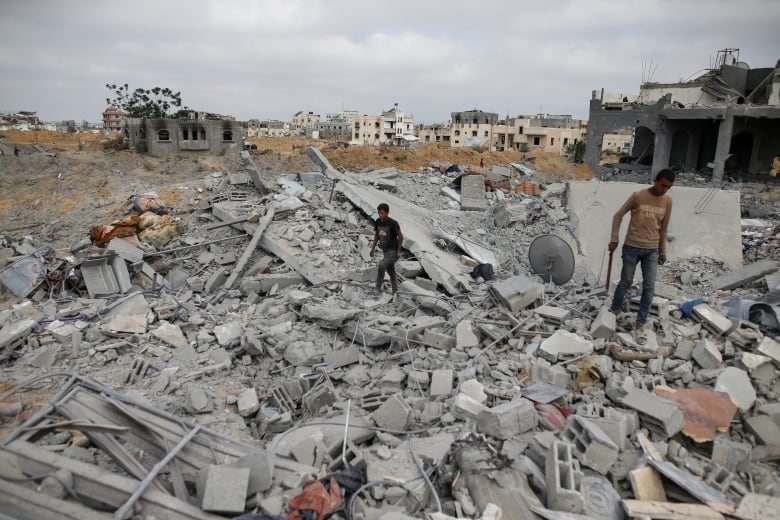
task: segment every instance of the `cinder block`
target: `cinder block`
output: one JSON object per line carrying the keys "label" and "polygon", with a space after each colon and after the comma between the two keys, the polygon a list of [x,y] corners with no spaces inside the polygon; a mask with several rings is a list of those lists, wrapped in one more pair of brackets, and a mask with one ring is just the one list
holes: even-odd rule
{"label": "cinder block", "polygon": [[584,509],[584,501],[581,492],[582,473],[578,463],[572,455],[572,448],[570,444],[556,440],[547,454],[545,462],[546,496],[546,504],[549,509],[571,513],[581,513]]}
{"label": "cinder block", "polygon": [[348,466],[362,471],[366,466],[366,460],[363,454],[355,445],[352,441],[348,440],[346,446],[346,452],[345,457],[342,457],[343,447],[343,440],[338,440],[328,449],[328,453],[332,461],[328,466],[328,473],[344,470],[344,458]]}
{"label": "cinder block", "polygon": [[574,453],[582,465],[589,467],[600,473],[605,475],[618,458],[619,448],[597,425],[583,417],[573,415],[568,418],[566,429],[561,434],[561,439],[570,443],[574,446]]}
{"label": "cinder block", "polygon": [[479,339],[473,331],[471,323],[471,320],[461,320],[456,327],[456,345],[458,349],[467,350],[479,346]]}
{"label": "cinder block", "polygon": [[616,330],[616,316],[606,307],[602,307],[597,316],[593,321],[590,328],[590,336],[595,339],[605,338],[609,338],[613,336]]}
{"label": "cinder block", "polygon": [[758,345],[757,350],[760,353],[771,358],[775,363],[780,363],[780,342],[779,342],[768,336],[765,336]]}
{"label": "cinder block", "polygon": [[692,354],[693,359],[703,368],[707,369],[718,368],[722,363],[722,356],[714,342],[707,339],[701,339],[694,348]]}
{"label": "cinder block", "polygon": [[704,303],[694,306],[692,315],[696,320],[700,322],[703,327],[717,336],[721,336],[727,333],[733,325],[731,321],[708,305]]}
{"label": "cinder block", "polygon": [[537,315],[554,324],[561,324],[570,319],[571,319],[571,312],[566,309],[549,305],[543,305],[534,309],[534,311]]}
{"label": "cinder block", "polygon": [[593,352],[593,343],[576,334],[565,330],[559,329],[552,335],[544,340],[537,351],[538,355],[554,363],[561,359],[589,354]]}
{"label": "cinder block", "polygon": [[239,413],[242,417],[246,417],[255,413],[260,409],[260,403],[255,388],[250,388],[245,390],[239,395],[237,404]]}
{"label": "cinder block", "polygon": [[462,420],[476,420],[477,416],[483,411],[488,410],[486,406],[480,403],[465,393],[459,393],[455,398],[451,406],[450,413],[455,417]]}
{"label": "cinder block", "polygon": [[639,426],[639,419],[637,413],[633,411],[621,410],[604,406],[603,404],[591,402],[577,408],[577,415],[581,416],[586,418],[596,425],[621,449],[625,447],[629,436],[635,432]]}
{"label": "cinder block", "polygon": [[746,418],[744,422],[746,429],[755,435],[759,442],[766,445],[776,444],[780,438],[780,426],[774,422],[770,416],[766,415],[758,415]]}
{"label": "cinder block", "polygon": [[662,398],[643,390],[631,390],[623,398],[621,404],[626,407],[635,410],[639,415],[641,424],[647,428],[655,435],[663,439],[667,439],[680,431],[684,423],[684,418],[682,412],[676,403]]}
{"label": "cinder block", "polygon": [[478,430],[500,440],[506,440],[534,428],[538,425],[538,418],[532,402],[524,398],[520,398],[482,411],[477,417]]}
{"label": "cinder block", "polygon": [[433,371],[430,387],[430,391],[429,394],[432,399],[439,397],[447,397],[452,393],[453,385],[453,371],[450,369],[438,369]]}
{"label": "cinder block", "polygon": [[370,415],[379,427],[395,430],[405,430],[411,422],[413,414],[411,407],[406,403],[401,394],[395,394],[391,396]]}
{"label": "cinder block", "polygon": [[493,283],[490,288],[491,294],[503,305],[513,312],[527,307],[533,303],[544,294],[544,286],[526,275],[518,275],[499,282]]}
{"label": "cinder block", "polygon": [[729,489],[736,476],[734,473],[722,467],[715,467],[712,471],[708,472],[705,478],[705,482],[715,489],[720,491],[725,494]]}
{"label": "cinder block", "polygon": [[250,468],[238,468],[226,466],[216,466],[212,465],[208,469],[201,507],[204,511],[222,513],[238,514],[244,512],[245,508],[250,472]]}
{"label": "cinder block", "polygon": [[451,335],[429,330],[425,330],[422,340],[424,344],[437,349],[449,350],[456,346],[456,339]]}
{"label": "cinder block", "polygon": [[303,397],[303,402],[305,409],[311,413],[317,413],[322,407],[331,405],[337,401],[337,398],[330,387],[326,385],[321,385],[312,390]]}
{"label": "cinder block", "polygon": [[713,463],[723,467],[730,471],[749,471],[752,448],[748,443],[735,442],[724,436],[716,436],[713,443],[713,449],[711,459]]}

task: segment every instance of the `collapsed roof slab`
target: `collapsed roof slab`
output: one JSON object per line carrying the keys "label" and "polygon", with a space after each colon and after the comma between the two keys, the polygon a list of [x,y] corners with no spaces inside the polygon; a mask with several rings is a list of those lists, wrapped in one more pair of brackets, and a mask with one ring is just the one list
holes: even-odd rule
{"label": "collapsed roof slab", "polygon": [[[742,252],[739,192],[705,188],[679,187],[675,185],[669,193],[673,201],[673,207],[668,234],[671,240],[667,244],[667,258],[671,260],[706,256],[723,262],[732,268],[742,267]],[[645,184],[590,181],[570,183],[568,207],[577,217],[579,224],[576,232],[584,255],[576,258],[579,267],[584,266],[601,280],[606,278],[607,263],[606,259],[613,215],[632,193],[650,187]],[[630,216],[623,219],[619,237],[622,246]],[[619,257],[613,268],[613,279],[619,276],[620,264]],[[615,256],[620,257],[619,249]]]}
{"label": "collapsed roof slab", "polygon": [[436,214],[429,210],[403,200],[393,195],[375,188],[343,182],[339,182],[335,188],[373,219],[378,218],[376,207],[381,203],[387,203],[390,208],[390,216],[398,221],[404,237],[403,247],[413,253],[431,279],[444,287],[449,294],[458,294],[469,287],[469,280],[466,274],[468,268],[461,263],[458,256],[438,247],[434,241],[437,237],[431,230],[430,222],[436,218]]}

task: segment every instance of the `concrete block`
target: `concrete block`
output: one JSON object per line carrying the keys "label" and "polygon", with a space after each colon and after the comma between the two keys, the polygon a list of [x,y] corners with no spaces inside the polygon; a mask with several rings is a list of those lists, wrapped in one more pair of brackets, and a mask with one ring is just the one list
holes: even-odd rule
{"label": "concrete block", "polygon": [[204,511],[220,513],[237,514],[244,512],[250,475],[250,469],[225,466],[217,466],[211,465],[208,469],[201,507]]}
{"label": "concrete block", "polygon": [[203,389],[196,388],[187,393],[187,408],[194,413],[205,413],[211,411],[212,408],[210,399]]}
{"label": "concrete block", "polygon": [[708,369],[717,368],[722,365],[722,356],[715,343],[708,339],[702,339],[695,346],[692,353],[692,358],[703,368]]}
{"label": "concrete block", "polygon": [[404,331],[404,336],[408,336],[409,338],[418,340],[425,331],[429,329],[439,329],[446,324],[446,320],[440,316],[436,316],[420,315],[422,316],[417,316],[413,319],[411,324]]}
{"label": "concrete block", "polygon": [[346,469],[344,466],[344,458],[348,466],[361,470],[365,468],[367,463],[363,453],[358,449],[354,443],[348,440],[346,446],[346,452],[343,451],[343,443],[341,440],[332,444],[328,450],[328,454],[332,461],[328,466],[327,470],[330,473]]}
{"label": "concrete block", "polygon": [[229,276],[228,271],[224,268],[219,268],[210,275],[206,281],[204,285],[203,292],[208,293],[212,293],[221,288],[227,280]]}
{"label": "concrete block", "polygon": [[727,393],[743,413],[751,409],[757,398],[756,392],[748,375],[745,371],[735,367],[728,367],[719,374],[713,390]]}
{"label": "concrete block", "polygon": [[757,415],[744,419],[744,424],[747,430],[752,433],[760,443],[767,445],[777,445],[780,438],[780,427],[769,415]]}
{"label": "concrete block", "polygon": [[525,308],[532,304],[544,294],[544,286],[528,276],[522,275],[518,275],[502,281],[496,282],[491,285],[489,291],[502,305],[514,312]]}
{"label": "concrete block", "polygon": [[614,335],[616,328],[616,318],[614,314],[609,311],[608,307],[602,307],[597,316],[593,321],[590,328],[590,334],[594,339],[609,338]]}
{"label": "concrete block", "polygon": [[619,448],[602,429],[588,419],[573,414],[568,418],[566,427],[561,434],[561,440],[571,443],[574,447],[574,454],[582,464],[604,475],[608,472],[619,456]]}
{"label": "concrete block", "polygon": [[633,434],[639,427],[639,420],[637,412],[607,407],[600,403],[596,402],[589,402],[577,407],[577,415],[586,418],[597,426],[621,449],[625,447],[629,436]]}
{"label": "concrete block", "polygon": [[732,321],[715,310],[707,304],[702,303],[693,307],[692,315],[696,320],[700,322],[702,326],[717,336],[721,336],[726,334],[733,326]]}
{"label": "concrete block", "polygon": [[453,371],[450,369],[438,369],[433,371],[431,381],[429,394],[432,399],[439,397],[447,397],[451,394],[453,387]]}
{"label": "concrete block", "polygon": [[584,501],[581,492],[581,484],[583,476],[578,463],[573,456],[571,444],[555,440],[547,454],[545,462],[546,496],[546,504],[549,509],[577,514],[584,511]]}
{"label": "concrete block", "polygon": [[574,333],[559,329],[552,335],[544,340],[540,345],[537,354],[542,357],[553,363],[559,360],[578,356],[591,354],[593,351],[593,343]]}
{"label": "concrete block", "polygon": [[235,341],[239,340],[241,337],[241,322],[238,320],[233,320],[214,327],[213,331],[219,345],[224,347],[229,346]]}
{"label": "concrete block", "polygon": [[171,346],[176,347],[183,347],[188,345],[188,341],[182,332],[179,326],[166,322],[161,322],[160,326],[156,329],[152,331],[152,335]]}
{"label": "concrete block", "polygon": [[413,279],[421,275],[424,271],[419,261],[415,260],[399,260],[395,266],[397,273],[402,276],[406,279]]}
{"label": "concrete block", "polygon": [[261,292],[268,292],[275,286],[281,289],[306,283],[305,279],[299,274],[295,272],[290,272],[288,273],[279,273],[265,274],[260,277],[261,285]]}
{"label": "concrete block", "polygon": [[410,370],[407,377],[407,383],[409,387],[414,389],[418,388],[427,389],[429,384],[429,376],[427,371],[417,370]]}
{"label": "concrete block", "polygon": [[475,379],[468,379],[460,384],[459,391],[467,395],[475,400],[479,403],[485,403],[487,399],[487,395],[484,391],[484,385]]}
{"label": "concrete block", "polygon": [[353,346],[354,347],[344,348],[330,352],[324,356],[324,360],[330,370],[333,370],[359,362],[359,352],[357,348]]}
{"label": "concrete block", "polygon": [[24,319],[15,321],[4,326],[0,330],[0,349],[5,349],[10,351],[21,345],[34,328],[37,326],[37,321],[30,319]]}
{"label": "concrete block", "polygon": [[772,359],[776,363],[780,364],[780,342],[769,337],[765,336],[758,345],[756,350],[760,353]]}
{"label": "concrete block", "polygon": [[484,210],[487,206],[487,200],[485,196],[485,178],[481,175],[463,175],[461,178],[461,208],[464,210],[475,210],[479,211]]}
{"label": "concrete block", "polygon": [[726,435],[719,435],[714,438],[711,460],[714,463],[731,471],[749,471],[750,467],[750,460],[752,452],[752,448],[749,444],[730,440]]}
{"label": "concrete block", "polygon": [[260,403],[255,388],[248,388],[239,394],[237,404],[239,414],[243,417],[247,417],[256,413],[260,407]]}
{"label": "concrete block", "polygon": [[312,390],[303,397],[303,405],[308,412],[315,414],[323,407],[332,405],[337,401],[337,397],[329,386],[322,385]]}
{"label": "concrete block", "polygon": [[621,405],[634,410],[638,413],[641,424],[659,438],[666,439],[676,434],[683,428],[684,418],[680,407],[675,403],[662,398],[643,390],[630,390],[622,400]]}
{"label": "concrete block", "polygon": [[472,328],[471,320],[461,320],[456,326],[456,345],[458,349],[466,350],[477,347],[479,344],[479,340]]}
{"label": "concrete block", "polygon": [[455,347],[456,343],[456,338],[451,335],[426,329],[423,334],[422,341],[425,345],[435,348],[445,350],[449,350]]}
{"label": "concrete block", "polygon": [[533,364],[531,368],[531,379],[535,382],[543,382],[563,388],[568,388],[571,381],[571,377],[567,372],[564,366],[558,365],[551,365],[545,358],[532,359]]}
{"label": "concrete block", "polygon": [[543,305],[534,309],[534,312],[545,320],[554,324],[561,324],[571,318],[571,312],[566,309],[549,305]]}
{"label": "concrete block", "polygon": [[420,277],[419,276],[415,278],[414,277],[413,281],[415,285],[427,291],[436,292],[438,288],[438,284],[434,281],[429,279]]}
{"label": "concrete block", "polygon": [[476,419],[479,431],[500,440],[506,440],[536,427],[539,421],[532,402],[523,398],[519,398],[482,411],[478,415]]}
{"label": "concrete block", "polygon": [[114,294],[127,292],[131,286],[130,278],[125,261],[120,256],[112,255],[109,257],[102,257],[87,259],[82,262],[80,267],[83,279],[89,294],[91,298],[96,298],[108,296]]}
{"label": "concrete block", "polygon": [[412,420],[413,416],[413,412],[411,408],[406,402],[401,394],[393,394],[370,415],[378,427],[402,431],[408,427]]}
{"label": "concrete block", "polygon": [[342,326],[345,321],[352,320],[365,311],[358,308],[340,308],[325,304],[318,304],[308,303],[303,305],[300,312],[305,317],[318,322],[322,327],[329,328],[338,328]]}
{"label": "concrete block", "polygon": [[127,261],[134,264],[143,260],[144,252],[143,250],[135,246],[120,238],[113,238],[106,247],[106,253],[110,254],[114,254]]}
{"label": "concrete block", "polygon": [[477,416],[482,412],[488,410],[488,408],[468,395],[459,392],[454,399],[449,412],[455,417],[462,420],[476,420]]}

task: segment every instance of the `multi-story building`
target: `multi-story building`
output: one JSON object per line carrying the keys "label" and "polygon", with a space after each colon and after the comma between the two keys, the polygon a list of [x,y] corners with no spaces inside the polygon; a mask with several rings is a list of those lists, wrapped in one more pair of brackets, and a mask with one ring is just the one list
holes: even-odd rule
{"label": "multi-story building", "polygon": [[166,118],[125,118],[122,131],[127,144],[133,149],[145,151],[151,155],[189,154],[194,155],[219,155],[229,153],[238,153],[243,148],[242,123],[233,119],[218,119],[207,117],[200,118],[197,112],[191,112],[190,117],[174,119]]}
{"label": "multi-story building", "polygon": [[498,121],[498,114],[475,109],[473,110],[451,113],[451,147],[456,148],[468,146],[480,146],[491,147],[493,142],[494,128]]}
{"label": "multi-story building", "polygon": [[290,123],[277,120],[262,120],[252,119],[247,122],[247,137],[272,137],[276,138],[281,137],[287,137],[291,135],[290,128]]}
{"label": "multi-story building", "polygon": [[395,103],[393,108],[382,112],[379,116],[364,115],[353,118],[352,123],[352,143],[375,146],[380,145],[403,145],[407,140],[407,136],[414,136],[414,121],[412,116],[406,116],[398,107],[398,103]]}
{"label": "multi-story building", "polygon": [[302,137],[311,136],[311,133],[315,126],[320,120],[320,115],[316,114],[313,112],[304,113],[302,110],[293,115],[290,125],[290,131],[292,135]]}
{"label": "multi-story building", "polygon": [[337,140],[350,141],[352,137],[352,129],[350,120],[343,118],[332,118],[325,121],[320,121],[314,125],[311,137],[322,139],[333,139]]}
{"label": "multi-story building", "polygon": [[123,121],[128,116],[127,112],[120,110],[112,105],[109,105],[102,113],[102,125],[103,131],[108,133],[115,132],[121,132]]}
{"label": "multi-story building", "polygon": [[415,135],[421,140],[422,144],[434,143],[437,144],[446,144],[446,146],[450,146],[451,138],[451,125],[449,121],[445,123],[426,125],[417,125],[415,128]]}

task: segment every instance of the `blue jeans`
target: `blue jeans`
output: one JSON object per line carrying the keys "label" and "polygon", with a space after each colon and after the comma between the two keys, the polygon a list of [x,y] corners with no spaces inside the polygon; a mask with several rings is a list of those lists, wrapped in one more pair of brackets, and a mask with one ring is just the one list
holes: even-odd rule
{"label": "blue jeans", "polygon": [[622,267],[620,280],[614,294],[610,310],[615,312],[621,308],[624,302],[626,293],[632,284],[637,264],[641,261],[642,277],[642,291],[636,321],[636,326],[641,326],[646,323],[650,308],[653,300],[659,254],[657,249],[647,249],[624,245],[622,249]]}

